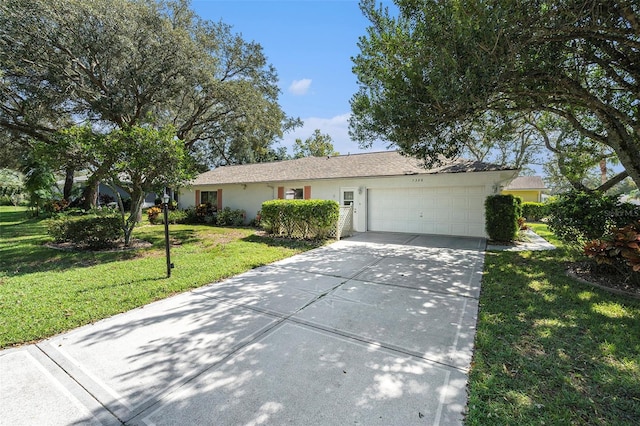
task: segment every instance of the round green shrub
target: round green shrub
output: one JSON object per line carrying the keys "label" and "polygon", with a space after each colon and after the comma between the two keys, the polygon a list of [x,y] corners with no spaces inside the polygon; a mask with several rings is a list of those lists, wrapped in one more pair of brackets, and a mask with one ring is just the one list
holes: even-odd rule
{"label": "round green shrub", "polygon": [[[182,224],[186,223],[188,215],[186,211],[178,210],[170,210],[168,213],[168,222],[171,224]],[[164,218],[163,221],[164,223]]]}
{"label": "round green shrub", "polygon": [[122,227],[121,218],[117,216],[82,216],[80,217],[64,217],[52,220],[49,224],[48,233],[53,237],[56,242],[71,242],[80,246],[84,246],[90,249],[101,249],[111,247],[122,235]]}

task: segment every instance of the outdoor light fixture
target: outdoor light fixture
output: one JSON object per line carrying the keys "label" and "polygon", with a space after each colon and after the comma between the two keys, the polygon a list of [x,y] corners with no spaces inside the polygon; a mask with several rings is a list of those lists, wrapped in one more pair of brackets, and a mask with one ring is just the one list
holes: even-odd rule
{"label": "outdoor light fixture", "polygon": [[171,263],[170,256],[169,236],[168,217],[168,207],[170,198],[166,191],[165,192],[162,198],[163,202],[164,223],[165,231],[165,249],[166,253],[167,273],[168,279],[171,275],[171,269],[175,266]]}

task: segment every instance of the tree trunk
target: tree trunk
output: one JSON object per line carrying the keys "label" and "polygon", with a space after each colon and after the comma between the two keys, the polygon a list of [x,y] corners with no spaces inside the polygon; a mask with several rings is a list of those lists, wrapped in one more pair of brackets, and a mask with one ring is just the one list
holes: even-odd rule
{"label": "tree trunk", "polygon": [[75,170],[70,167],[65,170],[65,181],[63,191],[63,199],[69,202],[71,201],[71,194],[73,187]]}
{"label": "tree trunk", "polygon": [[606,144],[614,150],[622,166],[637,186],[640,187],[640,133],[637,125],[630,129],[624,123],[610,115],[596,111],[600,120],[604,125],[606,132]]}
{"label": "tree trunk", "polygon": [[[141,220],[141,216],[142,204],[143,204],[145,195],[144,192],[134,191],[131,195],[131,207],[129,213],[129,217],[123,221],[124,241],[124,245],[128,247],[130,243],[131,236],[136,224]],[[125,215],[123,210],[123,219]]]}
{"label": "tree trunk", "polygon": [[84,210],[89,210],[97,206],[97,201],[99,185],[99,181],[97,179],[93,179],[93,176],[89,178],[82,194],[83,206]]}
{"label": "tree trunk", "polygon": [[609,138],[609,146],[614,149],[622,166],[637,186],[640,187],[640,135],[634,138],[627,135],[627,140],[622,140],[616,135]]}
{"label": "tree trunk", "polygon": [[601,184],[604,185],[607,181],[608,180],[607,175],[607,168],[606,159],[601,159],[599,163],[599,165],[601,176]]}

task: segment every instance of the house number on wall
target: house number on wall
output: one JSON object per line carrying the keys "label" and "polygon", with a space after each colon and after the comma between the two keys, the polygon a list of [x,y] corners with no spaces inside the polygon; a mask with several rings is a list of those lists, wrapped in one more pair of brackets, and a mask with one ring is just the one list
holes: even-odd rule
{"label": "house number on wall", "polygon": [[415,182],[423,182],[423,178],[414,178],[410,181]]}

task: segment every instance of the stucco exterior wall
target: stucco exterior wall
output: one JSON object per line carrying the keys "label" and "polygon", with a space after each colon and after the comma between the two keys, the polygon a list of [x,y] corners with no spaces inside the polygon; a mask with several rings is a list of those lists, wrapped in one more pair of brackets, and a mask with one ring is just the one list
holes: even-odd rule
{"label": "stucco exterior wall", "polygon": [[[513,171],[502,171],[500,172],[483,172],[422,175],[413,175],[386,177],[317,180],[259,183],[214,185],[201,185],[180,191],[179,208],[184,209],[192,207],[196,204],[196,191],[216,191],[222,189],[222,207],[245,210],[248,221],[253,220],[264,201],[278,198],[278,187],[284,187],[285,192],[291,188],[311,187],[310,198],[334,200],[342,205],[343,190],[354,191],[354,227],[356,232],[365,232],[367,228],[367,190],[384,189],[438,188],[439,192],[455,192],[464,187],[485,188],[477,192],[473,202],[477,211],[476,220],[484,222],[484,197],[496,193],[501,184],[512,177]],[[473,234],[483,234],[484,230],[476,230]],[[411,207],[411,200],[407,200],[407,207]]]}
{"label": "stucco exterior wall", "polygon": [[541,202],[541,190],[504,190],[501,193],[506,195],[510,194],[521,198],[523,202]]}

